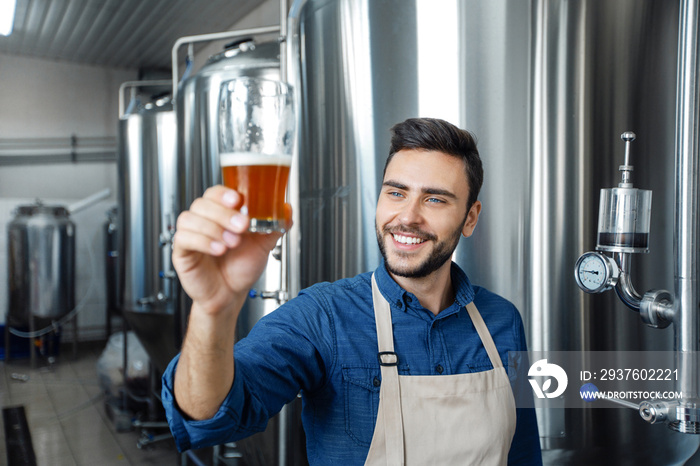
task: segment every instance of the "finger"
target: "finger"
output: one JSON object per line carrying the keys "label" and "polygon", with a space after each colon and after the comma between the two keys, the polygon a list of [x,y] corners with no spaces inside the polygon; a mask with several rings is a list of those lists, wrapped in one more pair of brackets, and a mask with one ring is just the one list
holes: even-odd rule
{"label": "finger", "polygon": [[194,232],[186,230],[181,230],[176,232],[173,238],[173,257],[182,257],[194,252],[215,256],[223,255],[227,249],[226,245],[221,241],[216,241],[204,235],[198,234]]}
{"label": "finger", "polygon": [[210,241],[223,241],[228,244],[232,232],[229,232],[229,235],[225,235],[226,229],[215,222],[207,218],[190,211],[185,211],[178,217],[176,225],[176,231],[188,231],[205,237]]}
{"label": "finger", "polygon": [[[232,231],[234,233],[242,234],[247,230],[249,223],[249,218],[245,215],[231,208],[224,206],[219,202],[208,197],[206,198],[202,197],[195,200],[192,204],[189,211],[194,215],[215,223],[223,229]],[[198,226],[193,227],[198,229]]]}
{"label": "finger", "polygon": [[201,216],[195,214],[189,211],[184,211],[178,218],[176,231],[173,241],[173,252],[176,256],[185,254],[189,251],[195,251],[207,254],[220,255],[224,253],[226,249],[235,248],[241,243],[242,239],[241,234],[234,233]]}
{"label": "finger", "polygon": [[239,192],[221,185],[216,185],[207,189],[204,193],[202,197],[222,204],[231,209],[238,208],[242,203],[243,199]]}

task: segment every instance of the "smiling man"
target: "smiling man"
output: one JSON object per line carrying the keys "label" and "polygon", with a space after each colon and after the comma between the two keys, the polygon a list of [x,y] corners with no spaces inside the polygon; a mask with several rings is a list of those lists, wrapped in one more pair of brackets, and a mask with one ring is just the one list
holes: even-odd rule
{"label": "smiling man", "polygon": [[515,408],[511,384],[527,384],[522,368],[507,368],[508,351],[527,351],[520,314],[511,303],[485,289],[472,285],[464,272],[450,260],[461,236],[469,237],[475,229],[482,206],[477,199],[483,177],[480,158],[472,135],[438,119],[411,119],[395,126],[376,211],[377,240],[384,260],[377,270],[335,282],[314,285],[258,322],[247,338],[234,345],[235,324],[248,290],[263,271],[269,250],[274,246],[279,236],[247,233],[248,218],[237,211],[241,196],[220,186],[210,189],[179,217],[172,258],[182,285],[193,301],[187,333],[181,354],[173,360],[163,378],[163,399],[171,428],[180,449],[225,443],[264,429],[268,420],[301,391],[304,404],[302,415],[310,464],[441,464],[542,464],[534,410]]}

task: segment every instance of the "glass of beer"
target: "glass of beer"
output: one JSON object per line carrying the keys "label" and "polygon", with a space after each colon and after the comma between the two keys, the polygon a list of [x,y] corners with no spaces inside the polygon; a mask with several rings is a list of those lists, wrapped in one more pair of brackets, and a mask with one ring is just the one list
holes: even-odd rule
{"label": "glass of beer", "polygon": [[291,87],[282,82],[264,78],[241,77],[222,83],[219,104],[219,150],[223,184],[239,192],[244,200],[240,211],[250,216],[250,232],[270,233],[276,231],[285,232],[285,198],[295,137],[295,122]]}

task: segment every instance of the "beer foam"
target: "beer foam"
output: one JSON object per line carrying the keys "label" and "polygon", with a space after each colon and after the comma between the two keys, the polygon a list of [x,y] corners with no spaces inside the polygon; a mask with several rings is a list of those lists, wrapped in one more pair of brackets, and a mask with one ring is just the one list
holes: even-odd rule
{"label": "beer foam", "polygon": [[287,155],[279,154],[266,154],[247,152],[235,152],[231,153],[220,153],[220,163],[221,167],[234,166],[259,166],[263,165],[286,166],[291,166],[292,157]]}

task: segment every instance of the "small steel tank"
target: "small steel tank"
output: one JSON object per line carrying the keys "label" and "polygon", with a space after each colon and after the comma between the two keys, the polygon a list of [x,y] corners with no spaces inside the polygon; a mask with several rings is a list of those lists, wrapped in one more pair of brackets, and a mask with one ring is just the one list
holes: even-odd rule
{"label": "small steel tank", "polygon": [[178,210],[176,199],[177,172],[175,166],[176,121],[170,98],[165,97],[141,106],[132,112],[122,116],[119,123],[119,152],[118,169],[119,183],[118,240],[119,274],[117,280],[119,290],[117,299],[119,307],[148,353],[157,369],[162,371],[176,353],[180,343],[174,330],[174,318],[177,299],[177,290],[170,258],[170,243]]}
{"label": "small steel tank", "polygon": [[70,219],[68,210],[61,206],[48,206],[38,201],[34,205],[20,205],[15,211],[15,217],[8,225],[9,289],[9,301],[7,325],[13,327],[31,327],[31,318],[47,322],[59,319],[69,313],[75,306],[75,225]]}

